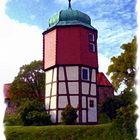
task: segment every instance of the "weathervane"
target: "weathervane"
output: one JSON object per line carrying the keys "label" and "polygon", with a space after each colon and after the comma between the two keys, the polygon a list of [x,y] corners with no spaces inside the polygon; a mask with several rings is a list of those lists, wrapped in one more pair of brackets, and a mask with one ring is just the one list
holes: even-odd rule
{"label": "weathervane", "polygon": [[69,7],[67,8],[71,8],[71,0],[67,0],[69,1]]}

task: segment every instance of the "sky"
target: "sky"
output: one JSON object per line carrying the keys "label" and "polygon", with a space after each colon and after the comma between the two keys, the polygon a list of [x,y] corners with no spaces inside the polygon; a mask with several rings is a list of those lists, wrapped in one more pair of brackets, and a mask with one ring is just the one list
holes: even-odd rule
{"label": "sky", "polygon": [[[68,5],[68,0],[0,0],[0,57],[1,55],[0,64],[1,64],[0,71],[0,89],[2,93],[4,83],[11,83],[19,71],[19,69],[22,65],[27,64],[34,60],[42,60],[42,51],[43,47],[42,40],[42,32],[48,28],[48,21],[50,17],[51,17],[63,9],[67,9]],[[136,0],[72,0],[72,9],[76,9],[89,15],[92,21],[92,26],[98,30],[98,44],[99,70],[105,73],[107,72],[107,68],[110,63],[110,59],[111,57],[119,55],[121,52],[120,46],[125,43],[131,42],[137,31],[137,21],[136,4]]]}

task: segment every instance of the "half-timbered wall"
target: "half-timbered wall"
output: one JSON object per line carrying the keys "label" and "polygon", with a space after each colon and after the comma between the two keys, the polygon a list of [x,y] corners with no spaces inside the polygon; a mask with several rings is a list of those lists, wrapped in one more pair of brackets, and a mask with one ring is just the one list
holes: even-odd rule
{"label": "half-timbered wall", "polygon": [[[46,110],[50,113],[52,117],[52,122],[57,123],[61,122],[61,113],[62,111],[68,104],[73,106],[77,111],[78,116],[77,121],[77,123],[96,123],[97,121],[97,101],[96,80],[96,69],[90,67],[76,66],[59,66],[55,68],[53,68],[50,70],[46,71],[46,95],[45,93],[46,101],[45,99],[46,105]],[[83,79],[83,69],[87,69],[85,74],[88,78],[87,79]]]}

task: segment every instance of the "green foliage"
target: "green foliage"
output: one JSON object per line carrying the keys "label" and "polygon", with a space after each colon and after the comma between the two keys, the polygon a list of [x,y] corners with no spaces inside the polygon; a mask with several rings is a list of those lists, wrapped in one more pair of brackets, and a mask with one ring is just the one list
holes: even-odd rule
{"label": "green foliage", "polygon": [[62,121],[66,124],[74,124],[76,120],[77,116],[76,109],[74,109],[71,105],[67,105],[64,109],[61,114],[62,116]]}
{"label": "green foliage", "polygon": [[42,99],[44,96],[44,92],[45,86],[44,88],[45,79],[45,75],[42,69],[42,61],[34,61],[27,65],[24,65],[21,67],[19,72],[12,83],[10,90],[10,98],[12,101],[19,102],[24,98],[35,99],[37,98]]}
{"label": "green foliage", "polygon": [[109,117],[108,117],[106,113],[100,112],[99,115],[99,124],[101,124],[110,123],[111,121]]}
{"label": "green foliage", "polygon": [[135,124],[137,117],[136,113],[135,115],[136,106],[134,104],[130,104],[132,105],[128,105],[127,107],[122,107],[117,111],[117,115],[115,120],[113,122],[113,126],[117,129],[126,133],[131,134],[131,135],[134,139],[136,136],[136,129]]}
{"label": "green foliage", "polygon": [[132,138],[131,134],[125,133],[119,133],[121,132],[117,129],[113,129],[112,127],[112,124],[104,124],[100,125],[77,125],[64,125],[46,126],[32,126],[28,127],[24,126],[9,127],[5,127],[5,130],[6,140],[131,140],[135,140],[134,138],[132,139]]}
{"label": "green foliage", "polygon": [[136,94],[134,90],[133,91],[129,91],[129,92],[124,90],[123,94],[119,95],[118,98],[122,101],[123,105],[123,106],[127,106],[135,103],[136,99]]}
{"label": "green foliage", "polygon": [[46,125],[51,124],[50,115],[45,111],[45,107],[44,107],[43,103],[39,102],[41,101],[35,100],[31,100],[33,101],[27,100],[26,101],[24,100],[19,108],[17,112],[17,118],[21,119],[23,123],[23,125]]}
{"label": "green foliage", "polygon": [[[135,36],[131,43],[125,44],[124,44],[120,47],[124,50],[123,51],[118,57],[112,57],[111,61],[112,63],[108,68],[108,73],[106,74],[111,75],[111,77],[112,83],[116,90],[117,91],[120,87],[123,87],[123,89],[121,88],[121,93],[117,98],[119,99],[120,103],[118,103],[118,106],[116,101],[112,104],[108,103],[104,106],[105,108],[105,112],[108,114],[112,114],[112,109],[115,110],[114,115],[115,120],[113,120],[113,128],[116,132],[117,129],[121,135],[127,134],[127,137],[132,140],[135,139],[136,131],[135,124],[137,116],[135,115],[135,111],[136,107],[134,104],[134,103],[136,99],[136,94],[134,89],[136,70],[135,65],[136,59],[137,45],[137,41]],[[111,110],[109,109],[110,107],[111,109]]]}
{"label": "green foliage", "polygon": [[107,114],[107,115],[111,120],[115,118],[117,113],[117,109],[119,109],[122,105],[123,107],[123,103],[122,100],[121,100],[117,97],[113,97],[111,98],[107,98],[107,100],[103,103],[102,108],[102,110],[101,111]]}
{"label": "green foliage", "polygon": [[136,68],[135,67],[136,58],[137,44],[136,38],[135,36],[131,43],[125,44],[124,44],[120,47],[124,50],[123,51],[118,57],[112,57],[111,60],[112,64],[108,67],[108,73],[106,74],[111,75],[111,77],[112,83],[116,90],[118,90],[118,89],[121,85],[125,85],[126,87],[125,89],[128,93],[128,91],[132,91],[133,89],[133,88],[135,81]]}
{"label": "green foliage", "polygon": [[6,126],[10,126],[23,125],[22,122],[22,120],[17,117],[17,114],[6,114],[4,117],[4,121],[3,121]]}

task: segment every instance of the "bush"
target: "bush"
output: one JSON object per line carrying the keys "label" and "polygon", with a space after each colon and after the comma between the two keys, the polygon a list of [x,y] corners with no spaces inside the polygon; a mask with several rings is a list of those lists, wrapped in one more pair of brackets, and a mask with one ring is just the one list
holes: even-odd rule
{"label": "bush", "polygon": [[27,100],[23,103],[22,103],[17,112],[18,113],[17,118],[21,119],[23,123],[23,125],[27,126],[30,125],[47,125],[51,124],[51,118],[50,120],[51,116],[46,112],[44,105],[39,101],[37,100],[29,101],[31,100]]}
{"label": "bush", "polygon": [[9,126],[23,125],[23,124],[22,120],[17,117],[17,114],[10,114],[12,115],[6,114],[4,117],[4,122],[3,120],[4,124],[4,125]]}
{"label": "bush", "polygon": [[64,123],[65,124],[69,124],[70,125],[75,123],[76,121],[77,116],[76,109],[74,109],[71,105],[67,105],[64,109],[61,114],[62,116],[62,120]]}
{"label": "bush", "polygon": [[110,118],[104,113],[99,113],[99,124],[102,124],[111,122]]}
{"label": "bush", "polygon": [[136,136],[136,129],[135,122],[136,124],[137,115],[135,114],[136,106],[134,104],[130,104],[132,105],[128,105],[127,107],[121,107],[121,108],[117,110],[117,114],[116,118],[113,122],[113,127],[119,130],[124,133],[131,134],[131,135],[134,139]]}
{"label": "bush", "polygon": [[51,124],[50,117],[50,115],[45,112],[33,111],[31,113],[30,111],[28,115],[27,113],[26,120],[28,122],[25,122],[29,125],[46,125]]}
{"label": "bush", "polygon": [[115,119],[117,113],[117,109],[118,109],[123,106],[123,104],[122,100],[116,97],[111,98],[113,97],[109,98],[107,98],[107,99],[102,106],[101,112],[106,113],[108,117],[112,120],[113,119]]}

